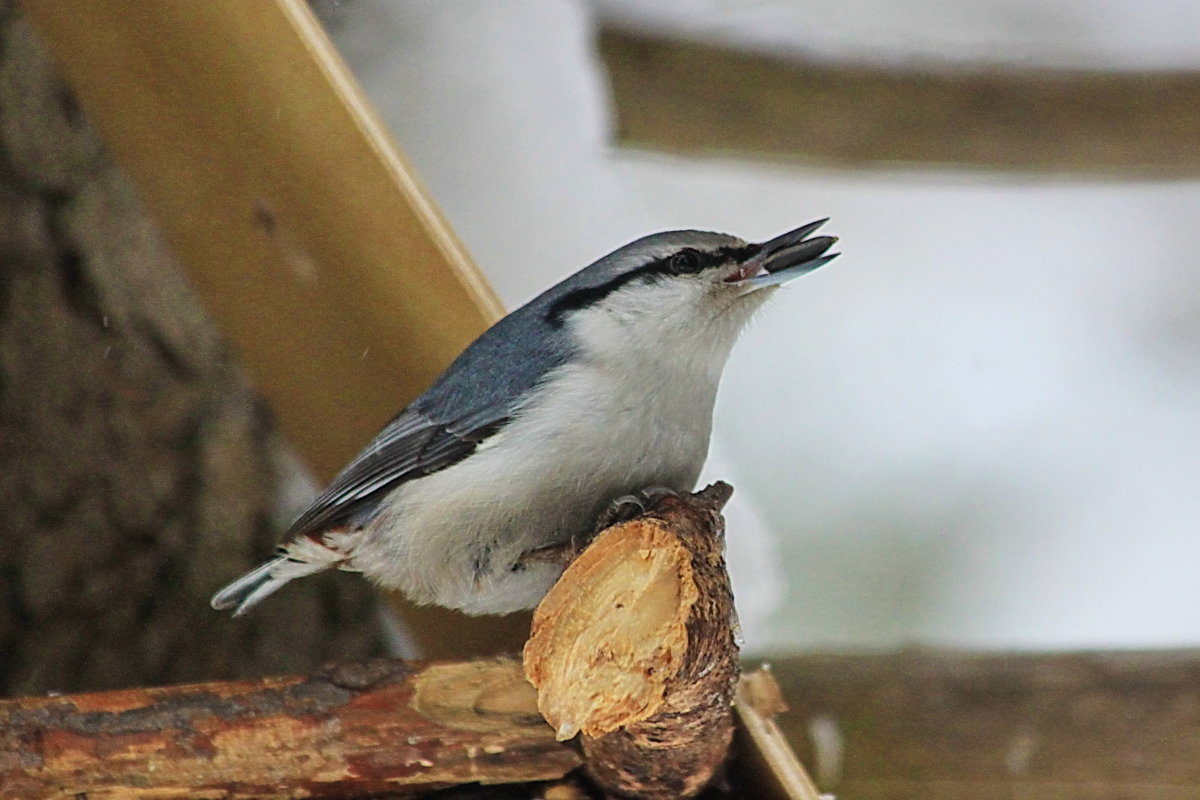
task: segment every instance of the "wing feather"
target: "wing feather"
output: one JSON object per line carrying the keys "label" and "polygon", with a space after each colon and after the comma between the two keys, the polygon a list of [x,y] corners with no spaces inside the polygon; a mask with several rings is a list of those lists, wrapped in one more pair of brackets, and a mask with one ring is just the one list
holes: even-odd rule
{"label": "wing feather", "polygon": [[386,426],[289,528],[284,540],[345,524],[355,524],[373,512],[384,495],[400,484],[443,469],[470,455],[477,447],[510,420],[532,388],[566,361],[571,347],[564,336],[546,337],[544,312],[557,294],[570,288],[566,282],[533,300],[521,313],[506,316],[471,344],[433,385]]}
{"label": "wing feather", "polygon": [[487,438],[499,430],[509,419],[504,409],[492,409],[492,413],[474,413],[468,419],[448,424],[438,423],[411,407],[393,420],[333,481],[289,528],[284,538],[288,540],[307,533],[323,530],[343,524],[373,510],[385,493],[400,484],[445,468],[468,456]]}

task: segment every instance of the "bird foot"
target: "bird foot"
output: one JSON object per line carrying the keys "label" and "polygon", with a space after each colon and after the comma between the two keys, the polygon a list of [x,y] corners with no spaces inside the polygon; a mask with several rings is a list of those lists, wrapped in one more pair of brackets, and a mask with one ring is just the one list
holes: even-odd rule
{"label": "bird foot", "polygon": [[573,536],[568,541],[543,547],[523,553],[513,566],[515,572],[535,564],[543,563],[570,564],[598,533],[609,527],[635,518],[649,511],[665,498],[679,495],[676,491],[665,487],[648,487],[634,494],[623,495],[614,499],[596,521],[595,527],[590,536]]}
{"label": "bird foot", "polygon": [[623,495],[614,499],[596,521],[594,533],[598,533],[603,530],[616,524],[630,520],[642,515],[654,507],[665,498],[677,496],[677,492],[669,488],[658,486],[651,486],[643,489],[634,494]]}

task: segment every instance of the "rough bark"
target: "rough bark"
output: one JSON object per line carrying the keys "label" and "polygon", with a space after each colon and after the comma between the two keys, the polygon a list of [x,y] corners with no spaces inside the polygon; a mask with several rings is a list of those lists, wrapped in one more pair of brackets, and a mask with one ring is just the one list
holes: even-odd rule
{"label": "rough bark", "polygon": [[124,176],[113,166],[31,29],[9,0],[0,0],[0,520],[0,694],[152,684],[306,669],[332,657],[363,657],[380,651],[374,599],[364,582],[333,579],[302,587],[244,622],[221,619],[206,606],[212,590],[269,552],[281,520],[295,510],[286,493],[302,472],[145,215]]}
{"label": "rough bark", "polygon": [[588,772],[601,788],[615,795],[642,798],[684,798],[698,794],[723,764],[732,733],[731,703],[739,671],[732,596],[723,558],[723,521],[719,512],[731,493],[727,485],[718,483],[695,495],[666,498],[646,515],[604,531],[571,565],[536,610],[531,637],[525,648],[526,673],[539,691],[539,708],[563,740],[580,732]]}
{"label": "rough bark", "polygon": [[230,800],[284,797],[338,798],[407,795],[465,783],[515,783],[560,778],[580,763],[576,751],[555,741],[553,732],[537,714],[535,693],[514,659],[423,666],[379,660],[327,668],[314,675],[220,684],[208,684],[0,702],[0,796],[37,800],[70,796],[141,799],[218,796]]}

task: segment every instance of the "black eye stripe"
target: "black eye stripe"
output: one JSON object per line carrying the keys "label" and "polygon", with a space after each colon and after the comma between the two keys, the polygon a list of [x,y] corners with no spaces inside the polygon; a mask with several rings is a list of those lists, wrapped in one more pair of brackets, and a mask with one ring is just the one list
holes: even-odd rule
{"label": "black eye stripe", "polygon": [[[691,248],[682,249],[618,276],[601,285],[576,289],[555,301],[546,312],[546,319],[555,326],[560,326],[568,313],[598,303],[611,293],[628,283],[638,280],[653,280],[661,277],[685,274],[695,274],[728,261],[739,261],[757,253],[762,247],[757,244],[749,244],[742,246],[725,246],[712,251],[702,251]],[[687,269],[682,269],[676,260],[682,257],[687,263]],[[695,266],[690,263],[694,256]]]}
{"label": "black eye stripe", "polygon": [[584,287],[574,290],[555,301],[546,312],[546,319],[555,327],[561,326],[566,315],[570,312],[599,303],[608,295],[630,282],[641,280],[649,280],[666,273],[659,267],[659,261],[630,271],[618,276],[603,284],[592,287]]}

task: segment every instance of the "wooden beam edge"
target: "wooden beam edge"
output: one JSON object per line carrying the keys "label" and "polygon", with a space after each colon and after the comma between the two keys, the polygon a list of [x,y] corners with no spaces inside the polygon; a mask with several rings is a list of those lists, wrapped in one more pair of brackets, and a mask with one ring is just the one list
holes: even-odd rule
{"label": "wooden beam edge", "polygon": [[609,75],[617,120],[617,144],[689,156],[769,160],[813,167],[957,169],[1048,174],[1088,178],[1193,179],[1200,174],[1200,130],[1195,111],[1200,105],[1200,71],[1085,71],[941,64],[905,69],[858,63],[839,64],[785,59],[698,42],[662,37],[610,26],[601,29],[596,46]]}

